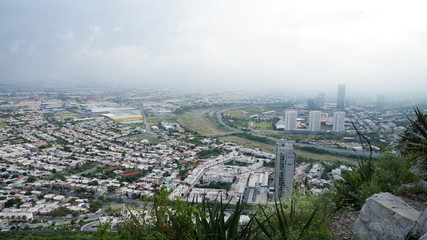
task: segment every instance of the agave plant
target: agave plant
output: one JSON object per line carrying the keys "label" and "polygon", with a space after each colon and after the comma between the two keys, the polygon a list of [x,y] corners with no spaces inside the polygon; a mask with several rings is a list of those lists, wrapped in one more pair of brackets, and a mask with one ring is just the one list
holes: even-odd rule
{"label": "agave plant", "polygon": [[370,154],[368,160],[360,156],[358,160],[357,159],[358,167],[356,168],[352,168],[352,171],[343,173],[342,176],[343,180],[334,182],[334,187],[337,194],[338,206],[353,206],[359,208],[363,205],[367,195],[371,195],[373,190],[364,191],[362,195],[361,186],[370,182],[375,171],[372,156],[372,145],[370,139],[361,133],[358,129],[352,120],[352,125],[356,132],[362,144],[364,142],[368,145]]}
{"label": "agave plant", "polygon": [[407,117],[411,124],[403,134],[400,141],[399,148],[401,149],[401,153],[410,161],[416,161],[417,163],[424,172],[424,175],[427,170],[427,114],[423,114],[418,108],[415,108],[416,119],[413,120]]}
{"label": "agave plant", "polygon": [[286,240],[303,239],[328,239],[331,237],[328,231],[322,228],[326,227],[326,221],[329,217],[328,211],[323,211],[330,206],[317,201],[316,197],[310,197],[306,196],[303,198],[293,198],[289,201],[284,202],[276,200],[275,201],[273,209],[267,209],[266,207],[260,206],[259,214],[254,216],[257,228],[254,230],[260,233],[258,238],[265,239],[282,239]]}
{"label": "agave plant", "polygon": [[197,239],[218,240],[251,239],[252,227],[252,220],[242,225],[239,224],[243,209],[242,201],[238,201],[235,207],[233,207],[231,215],[227,218],[225,214],[230,202],[223,203],[221,197],[219,201],[210,202],[203,197],[201,204],[198,208],[199,212],[196,218],[196,233]]}

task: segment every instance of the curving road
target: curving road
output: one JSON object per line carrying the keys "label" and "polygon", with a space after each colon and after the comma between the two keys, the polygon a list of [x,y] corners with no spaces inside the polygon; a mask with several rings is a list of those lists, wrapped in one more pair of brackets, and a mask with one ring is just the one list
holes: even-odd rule
{"label": "curving road", "polygon": [[[309,146],[328,151],[335,153],[347,154],[357,156],[369,156],[369,151],[358,151],[347,149],[342,149],[322,146],[310,144],[298,143],[297,146]],[[231,135],[235,133],[244,132],[241,130],[230,126],[223,121],[222,116],[221,114],[225,111],[229,110],[227,109],[219,111],[215,111],[214,113],[219,123],[228,128],[234,131],[232,132],[210,134],[204,135],[209,137],[216,136],[222,136]],[[249,130],[248,132],[255,136],[264,137],[276,142],[280,140],[279,139],[264,135],[264,133],[260,131],[253,130]],[[378,158],[382,153],[380,152],[373,152],[371,157]]]}
{"label": "curving road", "polygon": [[99,225],[99,221],[95,221],[93,222],[92,222],[82,226],[81,231],[94,231],[93,227],[97,227]]}

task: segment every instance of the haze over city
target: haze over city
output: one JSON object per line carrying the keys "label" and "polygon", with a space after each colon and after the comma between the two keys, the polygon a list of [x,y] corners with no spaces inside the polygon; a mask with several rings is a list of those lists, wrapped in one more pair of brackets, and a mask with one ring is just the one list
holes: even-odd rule
{"label": "haze over city", "polygon": [[0,84],[54,87],[93,86],[116,86],[198,88],[255,88],[283,90],[303,90],[312,89],[335,92],[337,83],[346,84],[349,93],[396,94],[401,96],[422,97],[427,86],[426,76],[427,50],[425,44],[427,37],[427,15],[423,14],[427,6],[424,1],[401,2],[397,1],[357,1],[353,2],[333,1],[211,1],[71,1],[0,1]]}
{"label": "haze over city", "polygon": [[304,0],[298,1],[222,0],[212,1],[190,0],[130,0],[116,1],[0,0],[0,239],[19,240],[43,240],[202,239],[259,240],[282,239],[343,240],[412,239],[427,240],[427,44],[427,3],[423,1],[374,1]]}

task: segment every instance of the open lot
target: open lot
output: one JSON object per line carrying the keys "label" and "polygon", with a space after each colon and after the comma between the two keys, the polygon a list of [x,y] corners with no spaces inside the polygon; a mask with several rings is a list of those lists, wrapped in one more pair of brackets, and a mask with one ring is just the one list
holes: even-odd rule
{"label": "open lot", "polygon": [[151,126],[155,126],[159,124],[161,122],[165,120],[174,121],[176,120],[176,117],[174,116],[167,116],[163,117],[148,117],[148,124]]}
{"label": "open lot", "polygon": [[67,116],[76,115],[76,113],[66,112],[64,113],[59,113],[54,115],[54,116],[59,117]]}
{"label": "open lot", "polygon": [[232,117],[245,118],[249,118],[249,116],[247,116],[246,112],[241,110],[231,110],[224,112],[224,113]]}
{"label": "open lot", "polygon": [[331,131],[333,128],[333,126],[331,125],[322,125],[321,128],[321,130],[325,131],[329,131],[327,130]]}
{"label": "open lot", "polygon": [[235,136],[225,136],[220,138],[221,140],[235,143],[243,146],[247,148],[260,149],[263,151],[270,153],[275,153],[275,145],[271,144],[268,144],[250,140],[248,139],[242,138]]}
{"label": "open lot", "polygon": [[225,130],[218,128],[216,124],[211,121],[206,117],[206,113],[210,111],[209,109],[196,109],[198,110],[193,110],[177,116],[177,121],[188,130],[197,132],[200,134],[214,134],[221,133],[225,132]]}
{"label": "open lot", "polygon": [[253,122],[253,124],[252,129],[257,130],[273,130],[272,123],[270,122],[262,122],[256,123],[258,122]]}

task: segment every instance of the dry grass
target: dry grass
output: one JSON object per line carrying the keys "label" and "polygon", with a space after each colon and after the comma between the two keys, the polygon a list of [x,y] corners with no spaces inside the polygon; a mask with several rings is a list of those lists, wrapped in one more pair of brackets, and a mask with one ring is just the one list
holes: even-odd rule
{"label": "dry grass", "polygon": [[242,138],[235,136],[224,136],[226,137],[221,137],[222,140],[232,142],[244,146],[242,147],[251,148],[257,148],[269,153],[275,153],[275,145],[271,144],[262,143],[254,141],[248,139]]}
{"label": "dry grass", "polygon": [[67,113],[63,113],[55,114],[54,116],[60,117],[63,116],[67,116],[76,115],[76,113],[72,113],[68,112]]}
{"label": "dry grass", "polygon": [[163,117],[148,117],[148,124],[151,126],[157,126],[158,124],[159,123],[165,120],[175,121],[175,116],[167,116]]}
{"label": "dry grass", "polygon": [[316,160],[329,161],[338,161],[350,163],[350,164],[355,165],[357,164],[357,157],[356,157],[353,159],[341,157],[337,157],[332,155],[318,154],[316,154],[299,150],[295,150],[295,151],[298,157],[299,156]]}
{"label": "dry grass", "polygon": [[214,134],[226,132],[224,130],[220,129],[213,123],[208,119],[205,117],[205,113],[209,112],[209,109],[198,109],[191,111],[183,113],[185,114],[179,115],[177,117],[177,121],[184,126],[188,130],[197,132],[202,135],[207,134]]}

